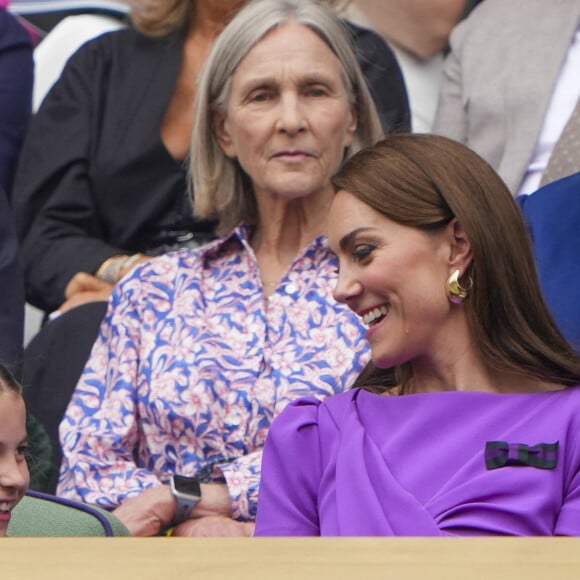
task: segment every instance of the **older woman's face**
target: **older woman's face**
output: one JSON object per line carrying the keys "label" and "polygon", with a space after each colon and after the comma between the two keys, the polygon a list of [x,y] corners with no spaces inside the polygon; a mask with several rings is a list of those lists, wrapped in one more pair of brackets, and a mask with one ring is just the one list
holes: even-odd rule
{"label": "older woman's face", "polygon": [[451,247],[448,228],[436,233],[426,233],[418,229],[394,222],[346,191],[339,191],[333,200],[329,218],[329,239],[331,247],[338,254],[340,266],[338,280],[334,295],[337,300],[346,304],[361,317],[368,329],[366,336],[371,348],[373,362],[379,367],[387,368],[410,361],[422,359],[429,360],[445,353],[448,347],[445,333],[449,326],[451,307],[445,292],[445,284],[450,272]]}
{"label": "older woman's face", "polygon": [[253,183],[256,196],[270,195],[294,198],[310,195],[323,191],[332,192],[330,178],[340,165],[346,148],[351,144],[356,128],[356,117],[341,76],[341,66],[335,55],[321,38],[308,28],[297,23],[289,23],[268,33],[244,58],[234,74],[226,116],[216,120],[216,134],[225,153],[238,161]]}
{"label": "older woman's face", "polygon": [[0,396],[0,536],[5,536],[11,516],[11,512],[23,496],[29,485],[29,474],[26,457],[28,448],[26,430],[26,417],[25,406],[21,396],[11,393],[2,392]]}

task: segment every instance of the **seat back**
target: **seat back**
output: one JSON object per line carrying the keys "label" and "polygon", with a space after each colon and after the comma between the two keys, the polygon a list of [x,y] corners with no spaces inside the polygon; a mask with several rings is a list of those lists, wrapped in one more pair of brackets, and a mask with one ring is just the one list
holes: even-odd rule
{"label": "seat back", "polygon": [[126,27],[126,22],[120,17],[114,15],[96,14],[79,14],[72,16],[68,16],[62,20],[47,34],[34,51],[34,60],[35,66],[33,96],[33,111],[37,111],[45,96],[59,78],[66,63],[72,54],[84,43],[104,33]]}
{"label": "seat back", "polygon": [[8,530],[8,536],[32,537],[43,536],[59,537],[64,536],[130,536],[129,532],[122,522],[112,514],[102,509],[81,503],[36,492],[29,491],[13,511]]}
{"label": "seat back", "polygon": [[129,4],[124,0],[10,0],[8,10],[37,29],[42,37],[54,29],[61,21],[70,16],[81,15],[88,15],[111,16],[121,19],[129,13]]}

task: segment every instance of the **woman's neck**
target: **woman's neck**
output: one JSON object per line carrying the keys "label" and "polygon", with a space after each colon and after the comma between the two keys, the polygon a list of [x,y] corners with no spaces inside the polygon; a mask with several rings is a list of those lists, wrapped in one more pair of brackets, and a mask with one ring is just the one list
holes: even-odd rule
{"label": "woman's neck", "polygon": [[267,295],[274,291],[278,283],[293,262],[299,255],[314,239],[326,233],[327,221],[330,199],[312,196],[288,202],[277,200],[259,203],[259,214],[261,218],[253,233],[251,240]]}
{"label": "woman's neck", "polygon": [[411,377],[403,391],[407,393],[453,391],[466,391],[508,393],[530,393],[550,391],[560,389],[561,385],[552,384],[516,371],[502,370],[491,367],[485,360],[470,329],[464,309],[453,312],[436,339],[427,356],[418,357],[410,363]]}
{"label": "woman's neck", "polygon": [[427,364],[423,361],[412,363],[412,377],[405,391],[410,393],[448,391],[462,391],[500,393],[537,393],[562,389],[562,385],[547,382],[521,373],[495,369],[490,368],[484,361],[478,350],[466,349],[466,351],[449,360],[444,364]]}
{"label": "woman's neck", "polygon": [[190,31],[190,35],[206,39],[212,41],[216,38],[230,20],[244,3],[244,0],[197,0],[195,3],[194,16]]}
{"label": "woman's neck", "polygon": [[252,236],[251,243],[256,255],[261,255],[265,253],[290,256],[294,259],[302,249],[319,236],[325,234],[327,225],[328,214],[331,201],[330,196],[313,194],[309,196],[289,201],[274,198],[258,200],[258,211],[260,218]]}

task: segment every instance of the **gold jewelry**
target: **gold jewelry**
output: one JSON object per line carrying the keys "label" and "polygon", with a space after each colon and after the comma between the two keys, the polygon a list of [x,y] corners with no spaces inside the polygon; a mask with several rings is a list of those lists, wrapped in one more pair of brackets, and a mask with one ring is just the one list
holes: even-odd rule
{"label": "gold jewelry", "polygon": [[118,281],[131,271],[139,260],[143,258],[145,254],[137,253],[128,257],[120,264],[117,281]]}
{"label": "gold jewelry", "polygon": [[446,284],[446,293],[450,302],[454,304],[462,304],[467,297],[468,297],[473,285],[473,281],[471,277],[469,279],[469,286],[466,288],[462,287],[459,281],[460,270],[456,269],[449,277]]}
{"label": "gold jewelry", "polygon": [[96,277],[110,284],[115,284],[118,280],[120,270],[122,265],[130,256],[125,255],[114,255],[103,262],[95,274]]}

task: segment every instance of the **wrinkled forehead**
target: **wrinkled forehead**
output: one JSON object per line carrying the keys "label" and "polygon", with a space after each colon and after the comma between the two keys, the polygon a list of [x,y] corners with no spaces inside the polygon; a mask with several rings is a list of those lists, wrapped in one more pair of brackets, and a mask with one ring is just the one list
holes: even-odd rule
{"label": "wrinkled forehead", "polygon": [[[247,72],[249,63],[255,64],[263,61],[261,54],[267,59],[273,47],[279,52],[288,51],[289,55],[302,52],[309,57],[304,59],[305,63],[310,61],[313,67],[321,65],[320,58],[320,53],[326,53],[326,58],[336,67],[342,83],[347,92],[350,102],[354,100],[354,92],[346,70],[327,38],[313,27],[294,18],[292,18],[284,22],[276,25],[268,30],[249,48],[236,65],[227,79],[219,96],[214,103],[222,112],[226,110],[230,99],[233,80],[241,72]],[[319,46],[315,54],[308,46]],[[306,40],[310,41],[305,45]]]}
{"label": "wrinkled forehead", "polygon": [[240,62],[232,76],[236,81],[242,76],[279,76],[289,71],[294,77],[305,76],[335,77],[338,82],[342,81],[340,62],[330,47],[317,33],[306,26],[294,23],[269,31],[248,53]]}

